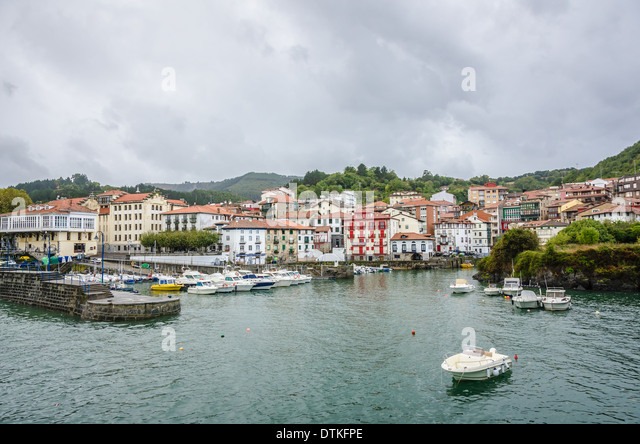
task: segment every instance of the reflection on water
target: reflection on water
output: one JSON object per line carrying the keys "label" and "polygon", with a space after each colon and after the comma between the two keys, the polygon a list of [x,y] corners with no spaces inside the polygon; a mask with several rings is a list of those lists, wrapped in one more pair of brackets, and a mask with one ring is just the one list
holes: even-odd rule
{"label": "reflection on water", "polygon": [[[420,272],[404,271],[357,276],[353,281],[315,281],[309,284],[266,291],[200,295],[177,292],[150,293],[147,283],[135,285],[141,294],[180,297],[182,309],[178,315],[136,323],[98,323],[0,301],[0,346],[4,352],[0,365],[0,422],[216,423],[562,423],[566,422],[595,423],[637,422],[640,370],[638,314],[640,310],[637,294],[571,292],[575,304],[570,312],[520,311],[502,297],[483,295],[483,286],[472,280],[473,270],[437,270]],[[460,352],[466,328],[473,329],[477,346],[518,357],[511,372],[485,382],[456,381],[439,367],[446,355]],[[464,278],[478,286],[474,293],[452,296],[448,286],[457,278]],[[175,331],[176,351],[163,350],[164,327]]]}

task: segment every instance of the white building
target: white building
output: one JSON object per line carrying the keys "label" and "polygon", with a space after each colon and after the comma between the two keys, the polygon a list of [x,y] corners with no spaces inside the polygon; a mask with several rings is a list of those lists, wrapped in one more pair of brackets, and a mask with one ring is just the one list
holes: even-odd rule
{"label": "white building", "polygon": [[468,220],[453,218],[448,219],[444,219],[435,225],[435,247],[437,252],[446,253],[454,253],[459,252],[466,253],[472,251],[472,247],[473,224]]}
{"label": "white building", "polygon": [[461,219],[466,219],[472,223],[472,234],[471,251],[480,256],[487,256],[490,252],[492,243],[492,239],[491,216],[483,211],[477,210],[465,214],[461,216]]}
{"label": "white building", "polygon": [[401,232],[426,234],[426,221],[416,218],[411,212],[395,207],[390,207],[381,212],[384,214],[388,214],[398,221],[398,230]]}
{"label": "white building", "polygon": [[436,201],[446,201],[452,203],[450,204],[456,205],[457,203],[457,199],[455,195],[444,190],[437,193],[435,193],[431,196],[430,200],[435,202]]}
{"label": "white building", "polygon": [[231,263],[250,264],[265,264],[265,242],[268,225],[260,221],[237,220],[229,223],[220,229],[220,241],[224,252],[228,252]]}
{"label": "white building", "polygon": [[209,229],[213,227],[222,227],[231,221],[235,214],[217,205],[193,205],[195,206],[184,207],[161,213],[162,221],[162,225],[166,231],[175,231],[198,230]]}
{"label": "white building", "polygon": [[434,251],[435,241],[433,237],[423,234],[407,232],[398,232],[390,239],[391,247],[391,251],[392,259],[397,260],[427,260],[434,255]]}

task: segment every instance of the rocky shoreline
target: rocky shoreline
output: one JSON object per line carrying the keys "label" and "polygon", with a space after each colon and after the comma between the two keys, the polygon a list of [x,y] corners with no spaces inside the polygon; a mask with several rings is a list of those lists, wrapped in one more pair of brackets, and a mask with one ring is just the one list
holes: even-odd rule
{"label": "rocky shoreline", "polygon": [[[549,269],[545,269],[532,276],[521,277],[523,284],[533,286],[538,285],[542,287],[560,287],[570,290],[579,290],[623,292],[640,293],[640,282],[636,279],[630,276],[609,276],[597,274],[588,275],[580,271],[568,272]],[[501,283],[508,274],[490,275],[480,272],[473,275],[474,279],[484,283]]]}

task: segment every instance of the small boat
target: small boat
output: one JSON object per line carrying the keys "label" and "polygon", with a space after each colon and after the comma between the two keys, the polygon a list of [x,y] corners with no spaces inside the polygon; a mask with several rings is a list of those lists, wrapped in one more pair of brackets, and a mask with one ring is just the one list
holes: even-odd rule
{"label": "small boat", "polygon": [[455,283],[450,285],[451,290],[452,289],[453,293],[467,293],[472,291],[476,288],[473,284],[469,284],[465,279],[456,279]]}
{"label": "small boat", "polygon": [[469,262],[464,262],[466,263],[461,264],[461,268],[464,268],[469,269],[474,267],[474,265]]}
{"label": "small boat", "polygon": [[484,293],[489,296],[501,294],[502,290],[502,289],[495,284],[489,283],[489,285],[488,286],[484,288]]}
{"label": "small boat", "polygon": [[215,284],[210,280],[201,279],[195,285],[187,288],[187,293],[194,294],[213,294],[217,292],[217,288]]}
{"label": "small boat", "polygon": [[523,290],[520,294],[512,297],[511,300],[512,304],[517,308],[523,309],[540,308],[541,306],[541,296],[536,295],[532,290]]}
{"label": "small boat", "polygon": [[512,297],[518,295],[523,289],[521,283],[520,278],[513,277],[509,277],[504,279],[502,290],[502,294]]}
{"label": "small boat", "polygon": [[545,295],[541,300],[542,305],[545,310],[552,311],[560,311],[567,310],[571,308],[571,297],[566,294],[566,290],[562,288],[547,288]]}
{"label": "small boat", "polygon": [[511,371],[512,367],[512,361],[510,357],[502,354],[498,354],[495,348],[491,348],[488,352],[481,348],[475,347],[463,347],[462,353],[446,358],[440,367],[451,374],[455,380],[459,381],[464,380],[476,381],[490,379]]}
{"label": "small boat", "polygon": [[168,276],[159,276],[157,282],[157,283],[151,285],[150,289],[154,291],[179,291],[183,289],[183,285],[177,283],[175,278]]}
{"label": "small boat", "polygon": [[216,287],[216,293],[227,293],[237,291],[233,282],[229,282],[225,280],[225,276],[220,273],[214,273],[206,276],[206,280],[211,280]]}

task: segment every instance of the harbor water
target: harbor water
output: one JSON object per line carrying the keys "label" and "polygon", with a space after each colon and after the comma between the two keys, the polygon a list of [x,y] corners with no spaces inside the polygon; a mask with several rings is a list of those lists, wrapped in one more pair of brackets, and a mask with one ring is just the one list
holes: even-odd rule
{"label": "harbor water", "polygon": [[[562,423],[640,423],[640,296],[636,293],[568,292],[574,298],[571,311],[518,310],[504,296],[484,296],[481,284],[472,280],[473,270],[432,270],[428,271],[397,271],[356,276],[353,280],[318,280],[302,285],[268,290],[211,295],[177,294],[183,307],[179,315],[138,323],[113,323],[85,321],[66,315],[0,301],[0,423],[107,423],[322,424]],[[487,381],[457,382],[439,367],[446,356],[460,352],[463,342],[471,340],[479,347],[518,357],[511,372]],[[476,284],[475,292],[451,295],[448,287],[458,277]],[[149,293],[149,284],[135,284],[141,293]]]}

